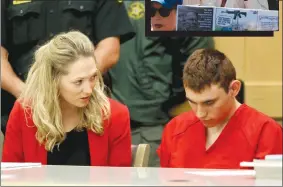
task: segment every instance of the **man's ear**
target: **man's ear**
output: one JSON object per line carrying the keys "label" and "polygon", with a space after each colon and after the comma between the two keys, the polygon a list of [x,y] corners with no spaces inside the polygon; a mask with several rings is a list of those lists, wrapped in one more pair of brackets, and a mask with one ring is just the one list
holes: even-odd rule
{"label": "man's ear", "polygon": [[230,93],[232,97],[236,97],[238,94],[241,88],[241,82],[238,80],[234,80],[230,83],[229,90],[229,95]]}

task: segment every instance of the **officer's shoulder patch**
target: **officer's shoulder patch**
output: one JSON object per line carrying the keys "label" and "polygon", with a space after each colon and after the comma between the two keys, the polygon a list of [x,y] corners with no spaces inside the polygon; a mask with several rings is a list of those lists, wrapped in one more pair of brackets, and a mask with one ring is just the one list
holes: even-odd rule
{"label": "officer's shoulder patch", "polygon": [[135,19],[140,19],[144,17],[145,13],[145,7],[143,3],[139,2],[133,2],[129,4],[128,8],[127,12],[128,10],[128,14],[130,18]]}
{"label": "officer's shoulder patch", "polygon": [[32,1],[30,0],[13,0],[13,5],[21,4],[25,3],[29,3]]}

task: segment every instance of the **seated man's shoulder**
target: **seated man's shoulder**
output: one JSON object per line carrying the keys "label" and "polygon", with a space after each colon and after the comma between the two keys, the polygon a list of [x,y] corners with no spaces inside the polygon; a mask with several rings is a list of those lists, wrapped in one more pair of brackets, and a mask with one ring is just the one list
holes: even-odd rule
{"label": "seated man's shoulder", "polygon": [[244,109],[242,115],[243,120],[245,121],[244,126],[244,127],[248,128],[257,129],[261,129],[267,125],[268,125],[268,128],[276,128],[280,129],[281,127],[276,121],[267,115],[250,106],[246,105],[244,105],[243,108]]}
{"label": "seated man's shoulder", "polygon": [[187,111],[189,112],[185,112],[173,118],[166,126],[166,130],[167,132],[171,132],[173,136],[181,134],[188,130],[189,128],[197,124],[198,124],[199,120],[192,111]]}

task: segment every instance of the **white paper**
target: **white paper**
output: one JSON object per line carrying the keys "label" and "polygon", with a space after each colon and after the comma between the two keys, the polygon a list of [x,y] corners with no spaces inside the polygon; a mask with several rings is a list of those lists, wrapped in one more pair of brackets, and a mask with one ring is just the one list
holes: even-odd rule
{"label": "white paper", "polygon": [[16,176],[12,175],[1,174],[1,180],[7,179],[11,179],[16,178],[14,177]]}
{"label": "white paper", "polygon": [[255,171],[253,170],[220,170],[222,171],[216,170],[212,170],[210,171],[186,171],[185,173],[189,174],[205,176],[255,176]]}
{"label": "white paper", "polygon": [[241,162],[240,165],[242,167],[282,167],[282,160],[281,162],[279,161],[261,161],[257,162]]}
{"label": "white paper", "polygon": [[1,162],[1,170],[17,169],[24,168],[37,167],[41,167],[41,163],[24,163],[8,162]]}
{"label": "white paper", "polygon": [[275,161],[279,160],[277,161],[282,161],[282,155],[266,155],[265,158],[265,160],[277,160]]}

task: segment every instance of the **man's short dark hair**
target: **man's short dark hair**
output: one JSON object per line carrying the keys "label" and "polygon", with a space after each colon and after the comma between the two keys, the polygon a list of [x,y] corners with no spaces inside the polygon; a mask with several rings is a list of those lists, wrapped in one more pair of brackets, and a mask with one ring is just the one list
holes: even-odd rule
{"label": "man's short dark hair", "polygon": [[202,91],[207,87],[209,87],[213,84],[217,84],[221,87],[228,93],[230,82],[236,79],[236,72],[234,67],[230,60],[226,56],[225,54],[215,49],[198,49],[190,56],[186,63],[184,67],[183,74],[183,80],[184,86],[189,88],[198,93]]}

